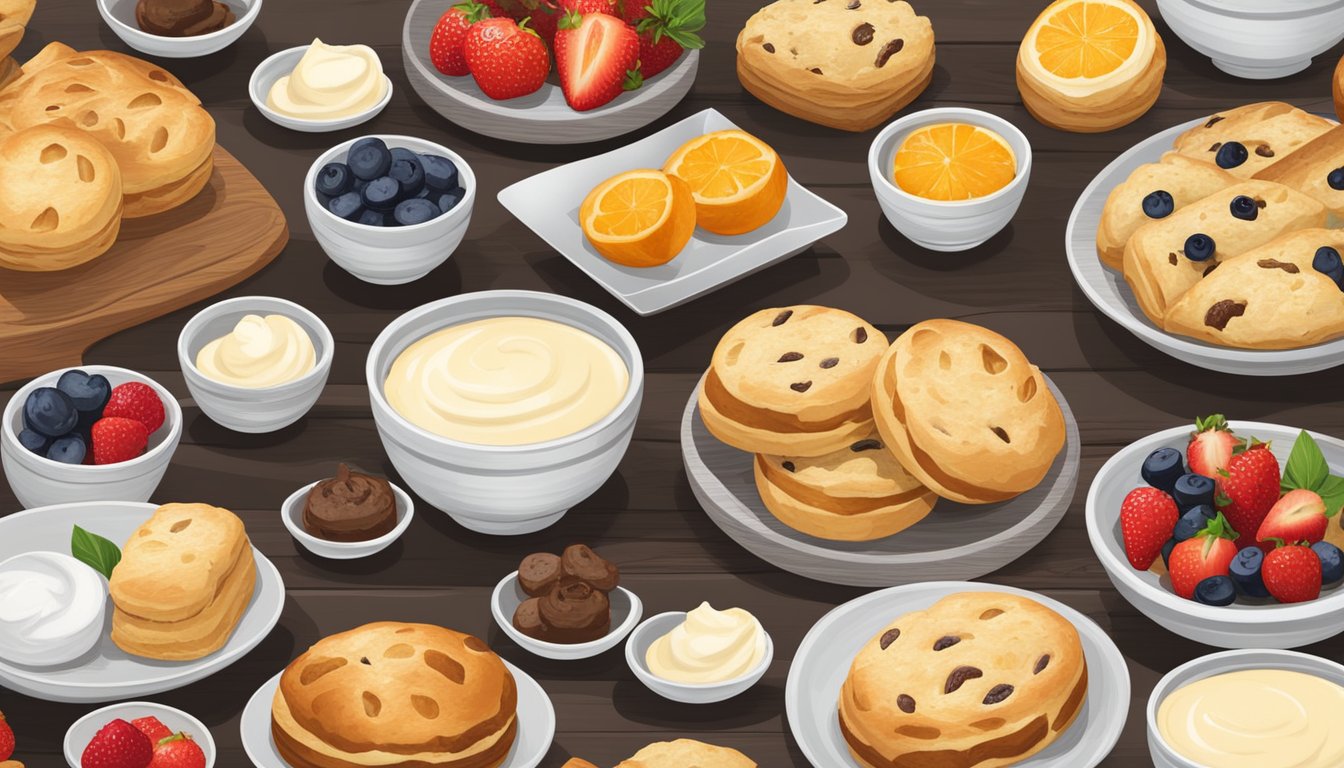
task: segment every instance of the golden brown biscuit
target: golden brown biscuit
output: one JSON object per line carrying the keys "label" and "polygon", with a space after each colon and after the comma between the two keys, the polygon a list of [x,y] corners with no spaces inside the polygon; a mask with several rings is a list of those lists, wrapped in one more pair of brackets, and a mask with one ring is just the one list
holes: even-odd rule
{"label": "golden brown biscuit", "polygon": [[898,617],[873,637],[856,656],[841,690],[838,707],[840,728],[854,759],[864,768],[904,768],[908,766],[959,766],[963,768],[1000,768],[1018,763],[1048,746],[1074,722],[1086,699],[1088,672],[1079,633],[1068,620],[1034,600],[1005,593],[969,592],[947,596],[928,608]]}
{"label": "golden brown biscuit", "polygon": [[1144,212],[1144,200],[1152,193],[1162,191],[1172,196],[1173,212],[1236,183],[1237,178],[1213,165],[1175,152],[1166,152],[1158,163],[1145,164],[1134,170],[1124,182],[1113,189],[1107,198],[1097,230],[1097,251],[1103,263],[1118,271],[1122,268],[1125,244],[1142,225],[1154,219]]}
{"label": "golden brown biscuit", "polygon": [[598,768],[596,765],[580,758],[570,758],[561,768]]}
{"label": "golden brown biscuit", "polygon": [[[1261,102],[1247,105],[1216,114],[1179,136],[1174,144],[1176,152],[1217,164],[1238,177],[1250,178],[1283,159],[1312,140],[1334,127],[1333,122],[1282,102]],[[1223,148],[1230,143],[1240,144],[1244,152],[1229,152]],[[1217,163],[1221,149],[1227,162]]]}
{"label": "golden brown biscuit", "polygon": [[9,56],[17,47],[24,34],[35,8],[35,0],[0,0],[0,61]]}
{"label": "golden brown biscuit", "polygon": [[[1279,183],[1310,195],[1337,217],[1344,217],[1344,126],[1337,126],[1314,139],[1271,166],[1256,174],[1255,178]],[[1332,174],[1338,187],[1331,185]]]}
{"label": "golden brown biscuit", "polygon": [[[0,58],[0,91],[15,81],[22,75],[22,69],[18,62],[11,57]],[[0,125],[7,125],[2,114],[0,116]]]}
{"label": "golden brown biscuit", "polygon": [[620,763],[616,768],[757,768],[756,763],[735,749],[713,745],[689,739],[679,739],[672,741],[651,743],[630,758]]}

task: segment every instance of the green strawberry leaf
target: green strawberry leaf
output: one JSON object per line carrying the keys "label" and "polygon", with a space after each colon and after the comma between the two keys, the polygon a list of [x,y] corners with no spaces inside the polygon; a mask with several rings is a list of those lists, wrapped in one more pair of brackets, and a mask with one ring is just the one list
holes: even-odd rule
{"label": "green strawberry leaf", "polygon": [[636,68],[631,70],[627,70],[622,83],[622,89],[626,91],[635,90],[643,86],[643,76],[639,69],[639,62],[636,62]]}
{"label": "green strawberry leaf", "polygon": [[72,529],[71,544],[71,553],[73,557],[89,566],[110,580],[113,570],[121,559],[121,552],[118,546],[105,538],[89,532],[75,524]]}
{"label": "green strawberry leaf", "polygon": [[1308,432],[1304,430],[1299,433],[1294,443],[1281,480],[1281,490],[1285,492],[1298,489],[1314,490],[1329,477],[1329,467],[1318,445]]}
{"label": "green strawberry leaf", "polygon": [[1238,539],[1240,535],[1230,524],[1222,512],[1218,512],[1196,536],[1205,537],[1212,540],[1220,538],[1225,538],[1234,541]]}

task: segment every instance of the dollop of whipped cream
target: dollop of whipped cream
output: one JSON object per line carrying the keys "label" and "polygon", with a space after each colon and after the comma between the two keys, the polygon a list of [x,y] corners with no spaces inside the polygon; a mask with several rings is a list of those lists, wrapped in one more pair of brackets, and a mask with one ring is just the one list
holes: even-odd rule
{"label": "dollop of whipped cream", "polygon": [[325,44],[316,38],[290,74],[277,80],[268,94],[268,106],[279,113],[295,118],[311,120],[327,120],[353,116],[365,112],[382,100],[388,87],[379,57],[373,49],[365,45],[338,46]]}
{"label": "dollop of whipped cream", "polygon": [[646,662],[655,676],[674,682],[697,684],[722,682],[740,677],[750,672],[761,662],[766,648],[764,632],[758,620],[744,609],[732,608],[722,611],[715,610],[705,601],[688,613],[684,622],[653,642],[646,655]]}
{"label": "dollop of whipped cream", "polygon": [[54,552],[29,552],[12,557],[0,564],[0,657],[9,662],[31,666],[52,666],[66,663],[82,656],[97,644],[101,636],[108,592],[105,582],[97,572],[70,556]]}
{"label": "dollop of whipped cream", "polygon": [[316,349],[307,332],[296,321],[281,315],[247,315],[238,322],[232,332],[207,344],[197,355],[196,365],[202,374],[216,382],[249,388],[259,388],[275,386],[296,380],[313,370],[316,364]]}

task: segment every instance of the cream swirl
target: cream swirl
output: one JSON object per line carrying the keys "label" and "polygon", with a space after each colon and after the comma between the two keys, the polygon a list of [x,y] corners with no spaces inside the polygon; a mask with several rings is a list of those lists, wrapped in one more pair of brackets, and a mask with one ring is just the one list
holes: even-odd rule
{"label": "cream swirl", "polygon": [[765,636],[759,622],[751,613],[739,608],[716,611],[705,601],[687,614],[685,621],[652,643],[646,654],[646,662],[655,676],[674,682],[697,684],[722,682],[740,677],[750,672],[760,663],[765,651]]}
{"label": "cream swirl", "polygon": [[197,355],[196,366],[203,375],[217,382],[248,388],[259,388],[275,386],[296,380],[313,370],[316,364],[316,352],[311,337],[296,321],[281,315],[247,315],[238,322],[232,332],[207,344]]}
{"label": "cream swirl", "polygon": [[559,322],[529,317],[500,317],[474,321],[440,330],[413,343],[395,359],[383,388],[390,406],[414,425],[452,440],[483,445],[517,445],[542,442],[574,434],[602,420],[618,406],[628,390],[630,374],[623,360],[610,345],[587,332]]}
{"label": "cream swirl", "polygon": [[268,94],[268,106],[277,112],[292,117],[310,120],[327,120],[353,116],[366,111],[382,100],[388,87],[379,58],[374,50],[365,45],[331,46],[315,38],[291,73],[277,80]]}
{"label": "cream swirl", "polygon": [[81,656],[97,644],[102,632],[107,590],[101,577],[89,567],[69,556],[53,552],[30,552],[15,556],[0,564],[0,657],[11,662],[34,666],[50,666],[66,663]]}

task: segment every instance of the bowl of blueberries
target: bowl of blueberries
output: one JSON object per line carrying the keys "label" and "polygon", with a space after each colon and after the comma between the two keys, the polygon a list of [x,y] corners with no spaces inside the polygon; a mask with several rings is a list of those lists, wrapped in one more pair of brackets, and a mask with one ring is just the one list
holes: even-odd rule
{"label": "bowl of blueberries", "polygon": [[361,138],[336,146],[317,159],[305,179],[305,212],[317,241],[333,262],[363,281],[381,285],[402,284],[418,280],[446,261],[463,239],[470,222],[476,187],[474,174],[462,156],[438,144],[412,137],[383,135]]}
{"label": "bowl of blueberries", "polygon": [[16,392],[5,407],[0,432],[0,457],[5,475],[16,497],[25,508],[86,501],[148,501],[160,482],[180,441],[183,417],[178,401],[164,386],[136,372],[112,366],[95,365],[56,371],[36,378]]}

